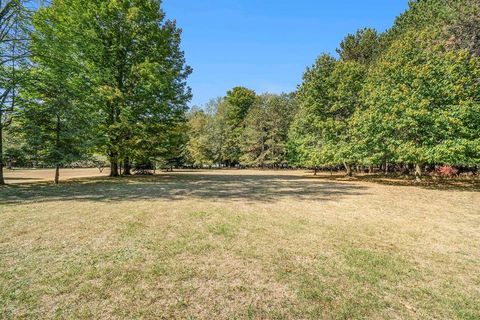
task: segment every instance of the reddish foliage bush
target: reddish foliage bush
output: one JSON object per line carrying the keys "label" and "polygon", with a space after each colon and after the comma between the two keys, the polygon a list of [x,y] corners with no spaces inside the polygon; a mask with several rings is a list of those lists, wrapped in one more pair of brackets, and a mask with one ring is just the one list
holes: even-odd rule
{"label": "reddish foliage bush", "polygon": [[459,171],[455,168],[451,166],[441,166],[436,169],[436,173],[440,176],[445,177],[452,177],[457,175]]}

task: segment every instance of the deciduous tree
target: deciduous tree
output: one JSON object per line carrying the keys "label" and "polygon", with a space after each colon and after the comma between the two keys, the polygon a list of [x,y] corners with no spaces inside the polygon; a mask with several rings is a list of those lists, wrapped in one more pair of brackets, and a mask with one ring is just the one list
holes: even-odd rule
{"label": "deciduous tree", "polygon": [[19,0],[6,0],[0,2],[0,185],[5,184],[3,172],[4,165],[3,144],[3,131],[11,125],[13,115],[17,107],[19,84],[24,74],[22,67],[27,56],[27,52],[26,48],[28,39],[26,33],[28,21],[28,12],[25,7],[25,1]]}

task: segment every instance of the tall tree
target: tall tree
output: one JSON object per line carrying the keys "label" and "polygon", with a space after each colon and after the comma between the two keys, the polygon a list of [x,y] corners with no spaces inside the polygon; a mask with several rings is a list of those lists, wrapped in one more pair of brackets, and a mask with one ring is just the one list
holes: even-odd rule
{"label": "tall tree", "polygon": [[246,119],[246,125],[242,139],[242,155],[241,160],[244,164],[256,166],[280,166],[288,163],[286,146],[288,137],[288,131],[291,123],[296,112],[296,103],[294,94],[283,94],[279,95],[269,94],[262,94],[257,99],[255,103],[251,108]]}
{"label": "tall tree", "polygon": [[72,21],[69,25],[61,25],[66,18],[66,8],[57,5],[40,9],[33,16],[33,30],[31,34],[31,67],[28,72],[29,78],[22,83],[22,108],[20,112],[22,131],[29,146],[37,150],[43,163],[56,167],[54,181],[58,185],[61,166],[86,157],[93,141],[92,128],[96,121],[94,110],[85,98],[92,91],[82,75],[83,65],[76,57],[78,50],[75,42],[71,40],[78,25]]}
{"label": "tall tree", "polygon": [[354,61],[341,61],[336,64],[335,69],[330,77],[331,88],[330,89],[330,107],[327,111],[323,125],[323,133],[321,138],[324,142],[324,148],[332,158],[330,162],[336,164],[343,164],[348,176],[352,175],[352,167],[358,160],[355,151],[355,147],[350,126],[351,120],[355,110],[361,107],[361,99],[360,95],[366,79],[367,72],[367,68],[364,64]]}
{"label": "tall tree", "polygon": [[331,104],[330,93],[331,87],[330,78],[335,68],[337,61],[331,56],[327,54],[323,54],[318,58],[313,66],[307,69],[303,76],[303,81],[298,90],[297,95],[299,109],[292,124],[289,135],[289,151],[290,159],[293,164],[305,167],[318,167],[330,162],[331,156],[327,154],[323,142],[320,138],[322,134],[322,129],[326,115]]}
{"label": "tall tree", "polygon": [[67,24],[71,20],[78,21],[79,27],[71,40],[77,44],[77,57],[83,61],[88,82],[96,88],[93,96],[101,118],[100,134],[104,139],[98,147],[110,157],[112,177],[119,175],[119,164],[122,160],[127,174],[133,156],[145,153],[144,146],[158,149],[152,157],[163,153],[161,140],[168,142],[175,141],[165,134],[173,133],[181,122],[185,121],[186,104],[191,96],[190,91],[185,82],[192,70],[185,65],[184,53],[180,50],[180,40],[181,32],[172,21],[166,20],[158,0],[93,0],[89,1],[71,0],[55,0],[51,7],[66,6],[69,18],[62,23]]}
{"label": "tall tree", "polygon": [[19,0],[8,0],[4,1],[0,1],[0,185],[5,184],[3,170],[4,166],[3,143],[3,132],[12,123],[12,116],[16,108],[19,85],[19,83],[23,75],[22,69],[22,65],[27,56],[27,40],[26,32],[28,21],[28,12],[25,7],[25,1]]}
{"label": "tall tree", "polygon": [[228,131],[228,127],[226,121],[227,106],[224,97],[210,100],[202,109],[194,108],[189,114],[189,119],[188,140],[186,154],[187,152],[188,163],[194,165],[222,165],[227,157],[225,153],[226,149],[224,146],[227,139]]}
{"label": "tall tree", "polygon": [[241,138],[245,129],[245,120],[250,109],[254,104],[256,100],[256,93],[252,90],[242,87],[236,87],[226,93],[225,104],[220,105],[225,110],[219,110],[220,115],[224,117],[226,134],[225,135],[225,140],[223,145],[224,149],[223,154],[224,158],[223,160],[228,167],[239,163],[241,155]]}
{"label": "tall tree", "polygon": [[370,153],[387,160],[398,163],[410,163],[416,165],[416,175],[421,176],[423,164],[473,165],[478,162],[480,113],[479,60],[473,57],[465,50],[446,50],[445,45],[438,41],[439,36],[433,29],[420,32],[409,31],[396,40],[372,71],[365,86],[364,94],[365,108],[355,119],[358,145],[368,147]]}

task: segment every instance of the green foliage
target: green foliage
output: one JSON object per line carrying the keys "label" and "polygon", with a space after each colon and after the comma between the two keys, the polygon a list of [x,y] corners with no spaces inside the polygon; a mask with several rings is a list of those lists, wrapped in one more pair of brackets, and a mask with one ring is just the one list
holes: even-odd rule
{"label": "green foliage", "polygon": [[192,164],[201,166],[205,164],[211,164],[211,158],[208,151],[210,146],[209,142],[209,138],[207,130],[207,122],[210,120],[203,110],[193,110],[189,116],[189,122],[188,120],[189,128],[187,150],[190,160]]}
{"label": "green foliage", "polygon": [[3,176],[4,158],[3,151],[4,131],[12,125],[13,116],[18,108],[18,92],[20,87],[20,83],[25,75],[25,64],[27,60],[27,39],[26,32],[28,28],[28,13],[25,6],[26,1],[20,0],[6,0],[0,2],[0,185],[6,184]]}
{"label": "green foliage", "polygon": [[324,166],[340,164],[351,164],[355,158],[352,149],[349,127],[350,118],[360,103],[359,96],[366,73],[366,67],[362,64],[352,61],[335,61],[331,57],[324,55],[317,60],[317,64],[306,72],[303,83],[299,90],[298,97],[300,106],[300,110],[296,117],[291,133],[291,145],[294,149],[293,153],[299,157],[295,159],[297,164],[303,166]]}
{"label": "green foliage", "polygon": [[227,117],[227,121],[231,124],[235,126],[239,126],[246,117],[250,109],[255,102],[256,98],[256,93],[249,89],[242,87],[236,87],[226,93],[225,101],[228,105]]}
{"label": "green foliage", "polygon": [[393,42],[404,34],[410,32],[420,32],[428,28],[430,30],[436,33],[443,31],[447,27],[455,24],[458,20],[472,12],[473,7],[478,7],[478,0],[411,0],[409,3],[409,9],[404,13],[397,17],[392,28],[386,31],[382,36],[382,46],[386,50]]}
{"label": "green foliage", "polygon": [[278,166],[288,164],[287,153],[287,145],[288,132],[290,125],[296,112],[296,104],[294,94],[288,94],[277,95],[269,94],[263,94],[257,98],[255,103],[246,117],[246,121],[242,144],[242,153],[241,162],[246,165],[261,166]]}
{"label": "green foliage", "polygon": [[31,34],[31,43],[30,48],[33,67],[29,69],[28,79],[22,85],[22,98],[23,104],[20,116],[22,131],[30,149],[34,149],[41,162],[47,165],[61,166],[83,158],[88,154],[89,146],[91,151],[93,138],[90,134],[92,130],[91,124],[95,123],[94,109],[85,102],[84,96],[89,93],[89,88],[83,85],[84,79],[81,74],[82,66],[75,57],[76,50],[75,43],[71,41],[73,30],[69,28],[60,28],[55,24],[65,18],[64,11],[51,9],[41,9],[34,15],[33,22],[34,30]]}
{"label": "green foliage", "polygon": [[303,82],[298,91],[297,96],[299,108],[298,112],[292,124],[289,136],[289,147],[290,161],[295,165],[311,167],[321,165],[328,162],[328,155],[322,152],[323,143],[319,138],[321,134],[322,117],[327,113],[330,106],[330,96],[329,98],[330,84],[329,79],[335,69],[336,61],[333,57],[324,54],[319,57],[314,65],[307,69],[303,77]]}
{"label": "green foliage", "polygon": [[479,156],[478,152],[479,136],[480,87],[477,80],[480,76],[479,59],[473,57],[466,51],[456,51],[446,50],[444,46],[435,42],[432,38],[433,32],[416,33],[410,31],[394,43],[371,72],[363,93],[366,110],[360,110],[354,122],[357,140],[357,144],[363,148],[363,154],[369,153],[375,163],[381,159],[403,163],[420,163],[470,165],[478,164]]}
{"label": "green foliage", "polygon": [[411,2],[409,10],[397,18],[394,26],[380,37],[371,29],[362,29],[354,35],[348,35],[339,46],[339,62],[326,55],[321,56],[312,68],[307,69],[298,93],[300,109],[290,130],[289,144],[292,162],[298,165],[311,167],[344,165],[348,168],[351,164],[380,165],[384,163],[415,164],[443,164],[473,166],[479,163],[479,127],[480,115],[479,59],[475,57],[478,46],[478,28],[475,22],[478,17],[479,3],[474,1],[425,0]]}
{"label": "green foliage", "polygon": [[23,135],[21,132],[21,126],[19,121],[15,121],[4,133],[3,138],[3,163],[7,164],[7,166],[27,167],[35,158],[35,152],[32,152],[32,150],[27,150],[27,145]]}
{"label": "green foliage", "polygon": [[92,79],[98,89],[94,96],[103,118],[100,129],[103,135],[107,137],[106,143],[101,146],[114,162],[125,156],[138,161],[148,159],[161,158],[168,161],[179,156],[180,147],[174,143],[183,141],[178,129],[183,123],[186,104],[191,97],[190,90],[186,86],[185,80],[192,70],[185,65],[184,53],[180,50],[180,31],[173,22],[165,19],[165,14],[161,11],[159,2],[154,0],[112,1],[89,1],[86,9],[83,1],[77,1],[76,9],[82,17],[83,32],[82,37],[88,45],[83,51],[92,74]]}
{"label": "green foliage", "polygon": [[206,105],[204,110],[193,108],[188,116],[188,140],[186,149],[187,163],[197,166],[220,164],[224,162],[226,158],[224,146],[228,132],[225,113],[226,109],[225,98],[219,98],[215,100],[212,100]]}
{"label": "green foliage", "polygon": [[463,12],[455,22],[447,28],[447,32],[446,34],[449,42],[455,46],[453,47],[467,49],[472,54],[476,56],[480,56],[480,2],[476,0],[470,0],[466,6],[467,12]]}
{"label": "green foliage", "polygon": [[345,39],[341,41],[340,47],[337,52],[342,60],[347,61],[353,61],[364,64],[370,64],[377,56],[379,48],[379,36],[376,30],[369,28],[365,28],[357,31],[356,34],[348,34]]}
{"label": "green foliage", "polygon": [[256,93],[249,89],[242,87],[236,87],[229,91],[228,91],[223,104],[220,105],[219,116],[224,118],[220,121],[224,122],[223,129],[224,140],[222,146],[222,161],[228,166],[239,164],[242,154],[241,147],[242,135],[244,134],[245,126],[245,120],[249,111],[256,101]]}
{"label": "green foliage", "polygon": [[185,64],[184,55],[180,48],[181,32],[172,21],[166,20],[158,0],[115,0],[103,1],[57,0],[38,10],[35,15],[31,49],[33,66],[29,83],[24,86],[25,103],[23,117],[26,133],[37,131],[39,135],[28,134],[31,146],[37,145],[44,149],[44,161],[48,163],[63,163],[88,154],[94,145],[97,151],[109,156],[112,167],[112,175],[118,175],[118,163],[123,162],[127,174],[132,163],[177,162],[182,158],[186,141],[185,118],[186,105],[191,97],[190,89],[186,85],[186,79],[192,70]]}
{"label": "green foliage", "polygon": [[[480,70],[480,14],[480,3],[476,0],[422,0],[410,1],[408,10],[397,18],[392,28],[381,34],[370,28],[364,28],[346,36],[338,48],[339,59],[323,53],[306,71],[297,92],[290,94],[257,94],[246,87],[235,87],[223,97],[213,101],[203,110],[194,109],[186,115],[191,93],[185,82],[191,71],[180,48],[181,32],[173,21],[167,20],[158,0],[56,0],[34,13],[31,29],[22,0],[12,0],[0,3],[0,8],[12,10],[13,15],[0,16],[1,24],[11,27],[0,44],[1,55],[11,59],[0,66],[0,142],[4,142],[2,129],[10,125],[13,114],[18,113],[18,122],[8,134],[8,139],[19,138],[22,147],[8,149],[9,157],[20,158],[25,151],[31,161],[58,166],[99,153],[109,157],[113,175],[119,175],[119,165],[123,164],[125,174],[130,173],[130,167],[181,165],[185,162],[197,166],[272,166],[295,165],[305,167],[345,166],[348,172],[353,165],[414,164],[420,169],[422,164],[476,166],[480,160]],[[31,56],[26,60],[25,41],[21,35],[31,30],[29,47]]]}
{"label": "green foliage", "polygon": [[[189,115],[189,128],[187,150],[187,157],[190,164],[197,166],[227,165],[226,166],[239,164],[251,166],[278,166],[287,164],[287,140],[290,124],[296,111],[296,102],[293,94],[263,94],[252,100],[252,91],[237,88],[229,92],[227,97],[211,101],[204,110],[193,108]],[[240,118],[238,111],[240,105],[248,109],[244,119]]]}

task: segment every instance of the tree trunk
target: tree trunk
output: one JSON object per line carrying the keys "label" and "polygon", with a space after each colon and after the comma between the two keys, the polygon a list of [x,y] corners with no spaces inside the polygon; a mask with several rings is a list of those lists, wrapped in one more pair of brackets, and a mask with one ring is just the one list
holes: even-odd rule
{"label": "tree trunk", "polygon": [[[0,185],[5,185],[4,174],[3,175],[4,170],[3,157],[3,127],[1,123],[0,124]],[[0,122],[1,120],[1,111],[0,113]]]}
{"label": "tree trunk", "polygon": [[116,154],[111,154],[110,157],[110,169],[111,167],[110,177],[117,177],[119,176],[119,172],[118,161]]}
{"label": "tree trunk", "polygon": [[373,174],[374,172],[374,167],[371,165],[370,164],[368,171],[369,169],[369,174]]}
{"label": "tree trunk", "polygon": [[261,163],[261,168],[263,171],[264,167],[264,160],[265,144],[264,138],[262,135],[261,148],[261,154],[262,158]]}
{"label": "tree trunk", "polygon": [[416,163],[415,168],[415,177],[416,181],[421,181],[422,173],[422,165],[420,163]]}
{"label": "tree trunk", "polygon": [[[57,114],[56,131],[56,149],[59,150],[60,146],[60,133],[61,127],[60,116],[61,115]],[[54,183],[57,184],[59,183],[59,170],[60,166],[58,162],[56,163],[55,172]]]}
{"label": "tree trunk", "polygon": [[58,164],[56,164],[55,171],[55,175],[54,182],[55,184],[59,184],[59,175],[60,165]]}
{"label": "tree trunk", "polygon": [[314,169],[314,175],[317,176],[318,169],[316,166]]}
{"label": "tree trunk", "polygon": [[131,175],[131,166],[130,162],[129,157],[125,157],[124,162],[124,169],[123,174],[129,176],[127,175]]}
{"label": "tree trunk", "polygon": [[353,173],[352,174],[352,169],[350,164],[345,163],[344,165],[346,170],[346,174],[348,177],[352,177]]}

